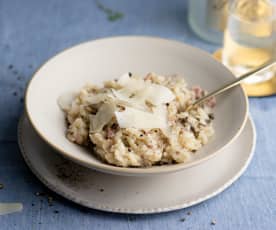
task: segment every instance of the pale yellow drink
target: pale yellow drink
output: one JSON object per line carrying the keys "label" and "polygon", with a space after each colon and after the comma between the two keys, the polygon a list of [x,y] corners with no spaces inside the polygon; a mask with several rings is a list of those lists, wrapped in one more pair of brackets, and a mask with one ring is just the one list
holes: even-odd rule
{"label": "pale yellow drink", "polygon": [[[276,15],[275,6],[269,0],[235,0],[230,7],[228,22],[224,37],[223,62],[237,76],[241,75],[257,67],[265,62],[275,58],[276,44],[276,20],[275,22]],[[255,83],[267,80],[274,75],[272,70],[251,78],[246,83]]]}

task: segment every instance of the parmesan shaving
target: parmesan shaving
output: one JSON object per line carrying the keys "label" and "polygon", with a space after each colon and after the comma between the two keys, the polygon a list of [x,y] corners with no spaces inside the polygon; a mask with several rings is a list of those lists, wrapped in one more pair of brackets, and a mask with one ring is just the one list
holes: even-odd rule
{"label": "parmesan shaving", "polygon": [[90,116],[90,120],[91,124],[90,128],[90,132],[96,132],[101,131],[104,126],[111,120],[114,115],[115,109],[115,105],[112,103],[104,103],[99,109],[96,115],[92,116]]}
{"label": "parmesan shaving", "polygon": [[118,80],[118,83],[123,86],[126,84],[127,84],[128,80],[129,82],[130,76],[129,78],[129,73],[127,73],[123,74]]}
{"label": "parmesan shaving", "polygon": [[102,94],[90,95],[85,98],[85,102],[87,102],[89,104],[94,105],[92,104],[97,104],[101,102],[108,101],[110,99],[110,95],[104,93],[100,93]]}
{"label": "parmesan shaving", "polygon": [[146,92],[146,96],[147,100],[151,102],[154,105],[159,105],[164,104],[170,102],[175,99],[175,96],[170,89],[164,86],[155,84],[151,84],[148,88],[149,88]]}
{"label": "parmesan shaving", "polygon": [[146,82],[142,79],[138,79],[132,78],[125,74],[119,79],[118,83],[122,85],[123,87],[122,89],[118,90],[113,90],[113,92],[116,96],[122,100],[128,101],[129,103],[134,104],[138,104],[142,106],[145,106],[145,102],[147,101],[156,106],[166,103],[167,103],[175,99],[175,96],[172,91],[168,88],[164,86],[152,83]]}
{"label": "parmesan shaving", "polygon": [[148,109],[148,108],[145,103],[141,103],[141,101],[136,99],[137,98],[130,98],[125,94],[120,91],[115,91],[117,90],[112,89],[112,91],[116,99],[117,99],[116,102],[118,105],[127,106],[135,108],[140,110],[147,111]]}
{"label": "parmesan shaving", "polygon": [[71,106],[72,102],[73,101],[77,94],[73,92],[67,92],[65,93],[64,93],[60,96],[59,97],[57,101],[60,108],[65,111],[69,110]]}
{"label": "parmesan shaving", "polygon": [[22,203],[0,203],[0,215],[10,214],[15,212],[19,212],[22,211],[23,207]]}
{"label": "parmesan shaving", "polygon": [[121,128],[128,128],[147,129],[158,128],[162,129],[167,127],[167,125],[166,114],[164,117],[164,114],[159,111],[159,112],[155,111],[154,113],[146,112],[129,107],[126,107],[124,111],[120,112],[116,111],[115,114],[118,123]]}

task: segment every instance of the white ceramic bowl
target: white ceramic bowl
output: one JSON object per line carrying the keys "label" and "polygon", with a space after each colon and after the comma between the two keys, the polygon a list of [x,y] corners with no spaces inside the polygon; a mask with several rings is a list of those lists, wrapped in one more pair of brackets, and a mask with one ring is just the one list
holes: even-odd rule
{"label": "white ceramic bowl", "polygon": [[161,74],[172,74],[176,73],[184,76],[189,85],[200,85],[209,92],[236,77],[221,64],[217,62],[207,53],[198,49],[179,42],[157,38],[147,37],[128,36],[123,37],[108,38],[87,42],[66,50],[53,57],[38,69],[29,83],[26,91],[25,102],[26,113],[34,128],[45,141],[64,156],[84,166],[104,172],[123,175],[148,175],[172,172],[197,165],[217,155],[219,151],[235,139],[244,127],[247,118],[248,106],[247,98],[242,88],[238,86],[222,95],[217,97],[217,105],[214,111],[215,115],[214,125],[215,131],[215,138],[198,152],[195,159],[189,163],[149,167],[151,168],[123,168],[109,165],[98,160],[90,151],[67,140],[65,136],[66,127],[63,113],[57,105],[57,99],[63,92],[80,89],[83,85],[89,82],[100,84],[104,81],[115,78],[126,72],[130,71],[141,75],[152,71]]}

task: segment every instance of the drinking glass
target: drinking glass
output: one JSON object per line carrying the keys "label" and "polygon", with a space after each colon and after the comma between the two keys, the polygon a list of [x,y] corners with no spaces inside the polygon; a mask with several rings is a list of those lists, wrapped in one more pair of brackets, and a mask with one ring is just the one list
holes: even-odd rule
{"label": "drinking glass", "polygon": [[188,21],[190,26],[195,33],[202,38],[208,41],[216,43],[221,45],[223,38],[223,32],[225,28],[226,24],[227,16],[228,0],[189,0],[188,9]]}
{"label": "drinking glass", "polygon": [[[229,6],[227,27],[224,33],[224,45],[222,59],[223,63],[237,76],[241,75],[251,70],[272,59],[275,60],[276,46],[276,6],[275,1],[269,0],[233,0]],[[275,64],[272,68],[257,75],[255,75],[246,80],[245,83],[253,84],[263,82],[273,77],[276,71],[276,67]]]}

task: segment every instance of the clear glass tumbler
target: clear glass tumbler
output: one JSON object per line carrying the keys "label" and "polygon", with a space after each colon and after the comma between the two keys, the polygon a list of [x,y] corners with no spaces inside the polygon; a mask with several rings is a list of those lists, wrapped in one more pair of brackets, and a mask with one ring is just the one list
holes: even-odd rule
{"label": "clear glass tumbler", "polygon": [[205,40],[218,44],[222,44],[223,38],[223,32],[225,28],[226,24],[227,16],[227,12],[228,0],[189,0],[188,11],[188,19],[190,26],[196,34]]}
{"label": "clear glass tumbler", "polygon": [[[275,59],[276,49],[276,4],[271,0],[233,0],[230,5],[227,26],[224,35],[224,45],[222,59],[223,63],[237,76],[241,75],[251,70],[272,59]],[[255,75],[244,82],[246,83],[253,84],[265,81],[273,77],[275,73],[275,65],[269,71],[265,71],[259,75]]]}

